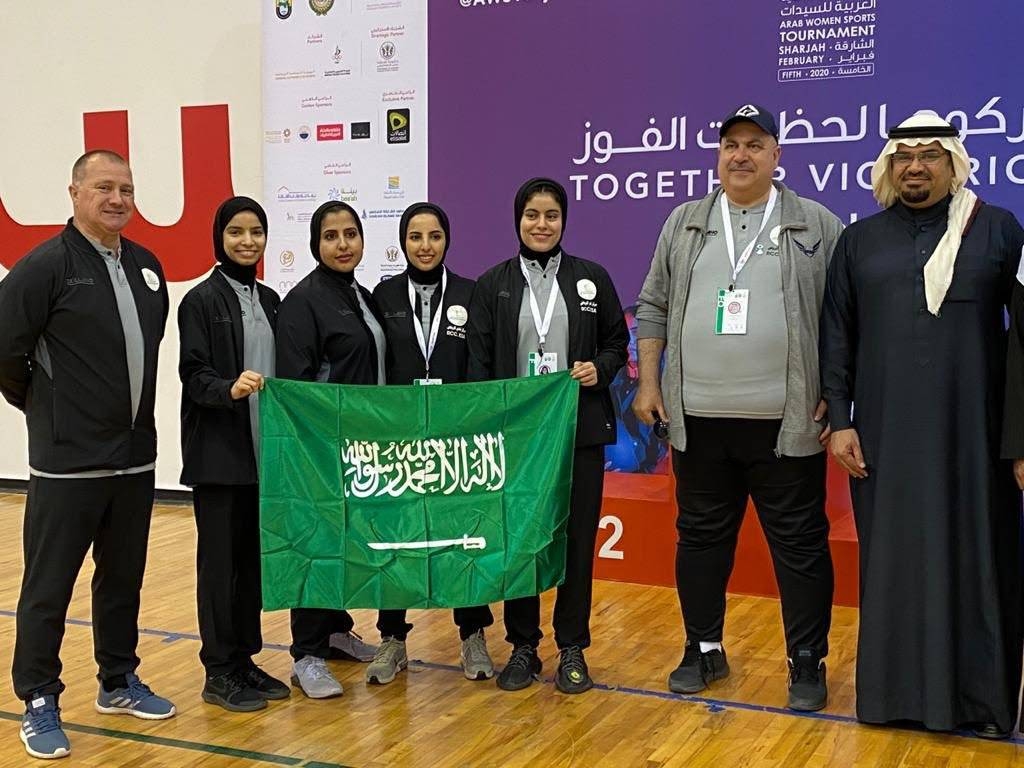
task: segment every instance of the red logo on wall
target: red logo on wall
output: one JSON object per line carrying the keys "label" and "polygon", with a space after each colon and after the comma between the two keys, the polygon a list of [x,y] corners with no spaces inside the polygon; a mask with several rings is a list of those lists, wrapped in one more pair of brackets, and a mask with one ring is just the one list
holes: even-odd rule
{"label": "red logo on wall", "polygon": [[[146,220],[141,211],[136,211],[124,235],[154,252],[163,267],[167,280],[174,282],[191,280],[206,273],[215,262],[210,246],[210,228],[214,212],[220,203],[233,195],[227,105],[181,107],[183,210],[177,222],[169,226],[155,225]],[[8,269],[38,244],[59,234],[63,230],[64,224],[24,225],[12,219],[0,200],[0,263]],[[109,148],[129,160],[128,112],[123,111],[88,113],[83,114],[84,151]],[[141,191],[157,185],[159,181],[135,176],[136,189]],[[64,188],[57,188],[52,194],[67,196]],[[69,171],[74,158],[68,158]]]}
{"label": "red logo on wall", "polygon": [[344,139],[344,125],[340,124],[317,124],[317,141],[339,141]]}

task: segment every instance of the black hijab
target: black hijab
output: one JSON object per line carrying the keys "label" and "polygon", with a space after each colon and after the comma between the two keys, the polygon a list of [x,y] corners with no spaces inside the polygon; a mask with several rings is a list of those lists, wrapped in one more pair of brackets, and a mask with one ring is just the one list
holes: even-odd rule
{"label": "black hijab", "polygon": [[[525,182],[519,189],[515,197],[514,205],[516,234],[520,247],[520,255],[527,259],[534,260],[540,263],[542,267],[546,267],[548,260],[559,252],[561,239],[564,235],[565,225],[567,218],[567,193],[563,186],[558,182],[552,179],[543,177],[535,177]],[[557,242],[547,252],[536,252],[526,246],[522,239],[520,232],[520,226],[529,198],[540,192],[547,192],[552,193],[561,208],[562,218],[562,232]]]}
{"label": "black hijab", "polygon": [[[444,270],[443,266],[451,241],[449,220],[444,210],[437,205],[427,202],[417,202],[407,208],[400,219],[399,228],[400,245],[407,262],[406,274],[411,281],[421,284],[435,284],[440,281]],[[406,240],[409,224],[412,218],[420,214],[432,214],[436,216],[445,236],[445,247],[441,259],[435,267],[430,270],[420,270],[411,263],[406,246]]]}
{"label": "black hijab", "polygon": [[256,215],[262,225],[265,235],[268,231],[268,221],[266,213],[259,203],[249,197],[237,196],[224,201],[218,208],[213,219],[213,235],[214,255],[220,265],[219,269],[234,280],[244,285],[253,286],[256,280],[257,264],[245,266],[233,261],[223,249],[223,239],[224,231],[234,216],[241,212],[250,211]]}
{"label": "black hijab", "polygon": [[348,211],[352,216],[361,239],[363,239],[363,227],[358,213],[347,203],[339,201],[328,201],[319,206],[312,215],[310,222],[310,246],[311,254],[318,264],[317,268],[349,285],[353,283],[355,276],[354,270],[348,273],[338,272],[323,265],[319,248],[323,218],[329,213],[337,211]]}

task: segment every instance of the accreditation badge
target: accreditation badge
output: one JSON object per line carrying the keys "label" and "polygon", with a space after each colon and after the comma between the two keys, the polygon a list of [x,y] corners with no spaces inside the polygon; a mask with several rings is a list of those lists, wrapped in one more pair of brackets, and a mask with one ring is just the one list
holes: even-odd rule
{"label": "accreditation badge", "polygon": [[537,353],[539,352],[530,352],[528,359],[528,376],[544,375],[557,371],[557,353],[553,352]]}
{"label": "accreditation badge", "polygon": [[749,289],[718,289],[716,306],[715,329],[716,335],[743,335],[747,333],[747,319],[749,304]]}
{"label": "accreditation badge", "polygon": [[443,384],[443,380],[436,378],[419,378],[412,381],[414,385],[422,386],[439,385]]}

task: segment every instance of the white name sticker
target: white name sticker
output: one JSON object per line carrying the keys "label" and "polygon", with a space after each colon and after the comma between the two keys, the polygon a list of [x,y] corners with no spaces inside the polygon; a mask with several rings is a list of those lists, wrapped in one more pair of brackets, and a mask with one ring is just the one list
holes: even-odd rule
{"label": "white name sticker", "polygon": [[715,329],[716,335],[742,335],[747,333],[747,317],[749,305],[749,289],[718,289],[716,306]]}

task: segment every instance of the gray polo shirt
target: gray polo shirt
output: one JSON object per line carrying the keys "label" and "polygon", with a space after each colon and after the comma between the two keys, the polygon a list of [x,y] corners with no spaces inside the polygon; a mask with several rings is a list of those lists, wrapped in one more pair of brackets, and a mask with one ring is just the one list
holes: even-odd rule
{"label": "gray polo shirt", "polygon": [[[732,271],[725,240],[720,206],[716,202],[709,217],[707,238],[694,266],[683,322],[681,345],[682,355],[683,405],[686,414],[703,417],[771,419],[781,418],[785,406],[788,340],[777,230],[781,220],[781,206],[776,206],[749,259],[737,278],[736,288],[750,289],[747,333],[742,335],[715,335],[715,320],[718,290],[730,287]],[[752,208],[729,205],[737,259],[758,232],[765,208],[764,203]],[[777,234],[774,242],[770,236],[774,229]]]}
{"label": "gray polo shirt", "polygon": [[419,310],[418,315],[424,339],[429,341],[430,330],[432,318],[431,309],[431,303],[432,297],[439,286],[439,283],[429,284],[422,284],[410,281],[419,300],[418,304]]}
{"label": "gray polo shirt", "polygon": [[[557,296],[550,327],[545,339],[545,352],[557,353],[557,372],[569,369],[568,311],[556,278],[561,259],[561,251],[548,260],[547,265],[542,268],[540,262],[520,257],[520,262],[525,265],[530,285],[535,295],[540,315],[540,321],[544,317],[551,291],[557,291]],[[518,322],[517,376],[527,376],[529,372],[529,354],[538,351],[539,338],[531,309],[529,293],[524,287]]]}
{"label": "gray polo shirt", "polygon": [[[121,250],[120,240],[112,250],[83,234],[104,261],[113,289],[123,332],[130,390],[132,420],[133,425],[140,405],[144,374],[144,340],[135,300],[120,260]],[[90,470],[82,472],[61,474],[41,472],[30,467],[30,473],[37,476],[49,478],[84,479],[143,473],[154,469],[155,461],[143,465],[117,470]],[[45,342],[41,339],[36,351],[36,358],[49,374],[49,357]]]}
{"label": "gray polo shirt", "polygon": [[377,384],[386,384],[385,360],[386,350],[386,342],[384,331],[367,305],[357,284],[353,285],[363,318],[373,337],[376,348],[378,370],[377,375]]}
{"label": "gray polo shirt", "polygon": [[[275,377],[275,350],[273,330],[258,297],[258,291],[251,287],[236,281],[222,272],[222,275],[237,295],[241,312],[243,331],[243,369],[257,372],[266,377]],[[259,391],[248,397],[251,432],[255,458],[259,462]]]}

